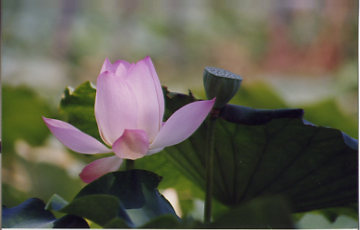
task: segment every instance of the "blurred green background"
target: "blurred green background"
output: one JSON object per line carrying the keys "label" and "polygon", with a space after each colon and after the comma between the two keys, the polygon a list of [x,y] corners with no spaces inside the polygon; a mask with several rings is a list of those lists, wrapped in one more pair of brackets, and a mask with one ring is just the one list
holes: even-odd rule
{"label": "blurred green background", "polygon": [[[161,83],[171,91],[186,93],[191,90],[197,98],[205,98],[202,83],[202,74],[205,66],[212,66],[225,69],[243,76],[242,87],[232,103],[261,108],[301,107],[305,109],[305,119],[315,124],[341,129],[352,137],[358,138],[358,0],[352,0],[233,0],[195,0],[152,0],[146,1],[131,0],[2,0],[2,144],[2,203],[10,207],[19,204],[29,197],[38,197],[46,201],[55,193],[70,201],[84,184],[78,178],[78,174],[90,159],[80,154],[71,153],[51,135],[42,120],[41,116],[66,119],[57,109],[65,86],[75,87],[87,80],[95,82],[106,56],[113,62],[119,59],[136,62],[148,55],[152,58]],[[323,228],[356,227],[358,223],[344,216],[332,225],[320,216],[311,213],[300,220],[299,227]],[[198,206],[195,199],[193,206]]]}

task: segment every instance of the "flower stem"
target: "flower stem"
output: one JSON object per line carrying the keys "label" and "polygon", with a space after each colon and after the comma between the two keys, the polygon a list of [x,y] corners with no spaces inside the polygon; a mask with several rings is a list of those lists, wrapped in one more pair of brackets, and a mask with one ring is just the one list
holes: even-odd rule
{"label": "flower stem", "polygon": [[130,159],[126,159],[126,170],[128,171],[134,169],[135,161]]}
{"label": "flower stem", "polygon": [[218,115],[219,110],[217,109],[212,109],[209,116],[207,135],[206,150],[206,184],[205,197],[204,218],[204,222],[206,223],[210,223],[211,218],[212,206],[212,199],[213,169],[214,147],[214,134],[215,126]]}

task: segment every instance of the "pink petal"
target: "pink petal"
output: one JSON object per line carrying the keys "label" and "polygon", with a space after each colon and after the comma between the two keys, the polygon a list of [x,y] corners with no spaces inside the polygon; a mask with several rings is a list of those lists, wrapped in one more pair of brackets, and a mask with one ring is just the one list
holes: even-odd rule
{"label": "pink petal", "polygon": [[127,83],[131,86],[136,96],[138,104],[138,124],[137,128],[145,130],[149,137],[150,141],[153,141],[159,130],[161,126],[164,113],[164,98],[160,82],[152,62],[150,58],[146,57],[145,59],[141,60],[134,65],[130,70],[126,79]]}
{"label": "pink petal", "polygon": [[164,97],[162,87],[157,74],[155,70],[154,64],[149,56],[147,56],[144,60],[149,68],[153,78],[154,82],[154,84],[157,95],[158,100],[159,112],[160,126],[162,125],[163,121],[164,112],[165,106]]}
{"label": "pink petal", "polygon": [[134,129],[137,125],[137,116],[138,112],[137,107],[137,101],[132,89],[124,79],[109,72],[105,72],[100,74],[97,80],[97,89],[95,103],[95,115],[101,137],[105,143],[111,146],[122,134],[125,129]]}
{"label": "pink petal", "polygon": [[134,130],[126,129],[123,134],[113,145],[113,150],[116,155],[121,158],[130,159],[134,160],[143,157],[147,152],[149,148],[149,139],[145,131],[143,130]]}
{"label": "pink petal", "polygon": [[205,119],[212,108],[215,101],[215,97],[213,100],[205,101],[199,101],[188,104],[184,106],[175,112],[166,122],[160,130],[154,141],[150,145],[151,150],[163,147],[165,147],[177,144],[188,138],[191,134],[195,132],[196,130],[201,124]]}
{"label": "pink petal", "polygon": [[122,77],[126,77],[127,73],[131,67],[133,65],[127,62],[122,60],[119,60],[117,61],[113,64],[113,66],[115,70],[115,75]]}
{"label": "pink petal", "polygon": [[58,140],[70,149],[76,152],[87,154],[108,153],[113,151],[108,148],[96,139],[87,134],[84,133],[78,129],[71,125],[65,122],[59,120],[42,117],[44,121],[50,130]]}
{"label": "pink petal", "polygon": [[94,161],[86,166],[85,167],[79,175],[82,181],[86,182],[84,183],[89,183],[97,179],[103,175],[109,172],[116,171],[120,166],[123,161],[124,160],[116,156],[111,156],[109,157],[101,158],[97,160]]}
{"label": "pink petal", "polygon": [[111,63],[108,59],[109,58],[106,58],[103,64],[101,69],[100,74],[106,71],[113,73],[115,73],[115,69]]}

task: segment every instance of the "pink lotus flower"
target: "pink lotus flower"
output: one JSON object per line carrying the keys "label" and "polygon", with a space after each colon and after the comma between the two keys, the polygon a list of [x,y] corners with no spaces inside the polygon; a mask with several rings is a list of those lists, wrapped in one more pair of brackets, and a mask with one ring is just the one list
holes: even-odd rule
{"label": "pink lotus flower", "polygon": [[79,175],[84,182],[88,183],[111,171],[117,171],[124,159],[136,159],[159,152],[165,147],[177,144],[188,138],[202,123],[211,109],[215,100],[194,102],[186,105],[175,112],[167,121],[163,123],[164,107],[164,99],[162,89],[156,71],[150,58],[146,57],[135,64],[131,64],[120,59],[113,64],[106,58],[97,80],[97,89],[94,108],[96,120],[101,137],[108,147],[94,138],[65,122],[58,120],[43,117],[46,124],[55,137],[67,147],[73,151],[85,154],[94,154],[115,152],[114,156],[107,157],[96,160],[85,167]]}

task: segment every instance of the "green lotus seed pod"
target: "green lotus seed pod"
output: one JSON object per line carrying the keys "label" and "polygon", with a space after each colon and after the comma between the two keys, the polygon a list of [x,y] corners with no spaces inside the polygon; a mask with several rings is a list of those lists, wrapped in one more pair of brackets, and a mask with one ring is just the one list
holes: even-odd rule
{"label": "green lotus seed pod", "polygon": [[216,100],[213,108],[220,109],[228,103],[238,90],[241,84],[242,80],[241,76],[235,74],[231,72],[219,68],[211,67],[205,67],[203,75],[203,81],[207,99],[210,100],[216,97]]}

